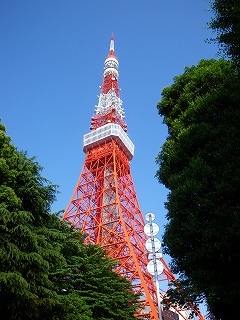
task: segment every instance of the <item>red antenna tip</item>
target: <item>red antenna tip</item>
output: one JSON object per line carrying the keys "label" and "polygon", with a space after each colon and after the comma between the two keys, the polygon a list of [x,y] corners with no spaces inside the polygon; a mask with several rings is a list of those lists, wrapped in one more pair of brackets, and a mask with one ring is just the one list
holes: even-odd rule
{"label": "red antenna tip", "polygon": [[112,31],[112,34],[110,42],[110,48],[109,55],[113,55],[114,57],[114,36]]}

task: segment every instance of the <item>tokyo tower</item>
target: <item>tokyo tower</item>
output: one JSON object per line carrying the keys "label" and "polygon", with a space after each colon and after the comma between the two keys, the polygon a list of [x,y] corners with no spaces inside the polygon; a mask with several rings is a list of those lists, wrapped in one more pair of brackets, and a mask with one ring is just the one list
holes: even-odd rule
{"label": "tokyo tower", "polygon": [[[94,110],[94,115],[91,119],[90,132],[83,136],[83,149],[86,155],[82,170],[71,200],[62,218],[83,231],[86,236],[85,243],[99,244],[110,256],[118,262],[116,271],[130,280],[135,292],[141,294],[140,298],[141,306],[135,318],[153,320],[163,319],[159,313],[155,286],[152,275],[147,271],[148,260],[145,245],[147,238],[144,232],[144,219],[140,209],[130,170],[130,162],[134,155],[134,145],[127,134],[127,126],[124,119],[124,114],[118,81],[119,74],[118,69],[118,60],[114,52],[114,40],[113,35],[110,42],[110,50],[104,64],[103,80],[97,105]],[[175,280],[174,276],[162,257],[164,268],[160,281],[168,281]],[[179,313],[181,319],[188,319],[177,308],[175,312]],[[160,295],[162,300],[165,293],[161,290]],[[199,319],[204,319],[196,309]]]}

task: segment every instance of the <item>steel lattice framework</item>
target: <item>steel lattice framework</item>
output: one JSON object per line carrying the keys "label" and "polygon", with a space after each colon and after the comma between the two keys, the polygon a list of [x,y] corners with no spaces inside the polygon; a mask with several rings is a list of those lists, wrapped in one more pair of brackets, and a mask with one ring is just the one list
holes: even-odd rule
{"label": "steel lattice framework", "polygon": [[[76,227],[81,229],[86,236],[85,242],[99,244],[109,255],[118,262],[116,271],[130,280],[133,286],[134,291],[141,294],[142,307],[138,311],[136,318],[155,320],[159,319],[157,305],[156,291],[152,277],[147,271],[146,267],[148,263],[145,245],[147,238],[144,232],[144,219],[140,209],[130,170],[130,161],[134,154],[134,146],[126,133],[126,124],[124,120],[124,112],[119,94],[118,79],[118,61],[114,53],[114,40],[112,36],[110,44],[110,50],[105,62],[103,80],[98,104],[95,108],[95,114],[92,118],[91,131],[84,136],[84,150],[86,157],[76,188],[62,219],[68,221]],[[165,269],[159,280],[160,282],[177,281],[166,263],[162,257],[161,260]],[[194,306],[189,304],[189,309],[194,310],[200,320],[204,319],[200,313]],[[180,319],[187,319],[187,313],[174,309],[181,317]],[[165,290],[161,290],[160,295],[163,300]]]}

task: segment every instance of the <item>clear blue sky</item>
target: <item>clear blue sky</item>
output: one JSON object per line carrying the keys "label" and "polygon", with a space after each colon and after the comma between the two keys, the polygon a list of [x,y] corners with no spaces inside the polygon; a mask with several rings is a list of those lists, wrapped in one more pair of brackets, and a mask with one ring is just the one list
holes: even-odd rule
{"label": "clear blue sky", "polygon": [[157,169],[155,159],[167,135],[167,129],[157,112],[156,106],[161,97],[161,92],[163,88],[172,84],[174,76],[183,73],[185,66],[197,64],[200,59],[216,58],[217,48],[214,44],[208,44],[204,41],[213,36],[207,25],[212,15],[208,1],[201,0],[60,0],[1,0],[0,8],[0,116],[7,129],[7,133],[19,150],[27,150],[29,157],[37,155],[37,161],[44,167],[43,176],[59,186],[58,200],[53,206],[53,211],[65,209],[72,195],[85,158],[82,148],[82,136],[89,131],[90,121],[102,81],[103,65],[105,58],[108,53],[111,34],[115,34],[115,53],[119,60],[121,96],[128,126],[128,133],[135,146],[135,156],[131,163],[132,175],[143,215],[149,211],[154,212],[162,234],[163,226],[166,222],[164,205],[168,191],[160,184],[154,176]]}

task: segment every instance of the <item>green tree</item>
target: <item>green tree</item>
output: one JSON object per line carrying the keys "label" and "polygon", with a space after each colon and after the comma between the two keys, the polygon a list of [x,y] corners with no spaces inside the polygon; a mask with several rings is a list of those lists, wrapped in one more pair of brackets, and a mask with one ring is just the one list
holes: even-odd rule
{"label": "green tree", "polygon": [[0,300],[0,309],[1,319],[37,319],[41,318],[41,310],[50,311],[54,304],[55,295],[51,281],[48,278],[49,270],[64,262],[64,259],[58,250],[51,245],[50,238],[59,238],[58,234],[51,232],[44,227],[44,222],[47,218],[48,211],[55,195],[55,186],[40,176],[41,168],[33,159],[28,159],[25,153],[18,152],[11,142],[10,138],[6,136],[5,128],[0,122],[0,262],[0,289],[1,293]]}
{"label": "green tree", "polygon": [[[51,274],[50,278],[53,283],[61,301],[66,301],[60,307],[60,316],[55,319],[66,319],[63,313],[67,311],[68,319],[80,319],[85,320],[89,319],[100,320],[134,320],[134,313],[136,313],[138,305],[138,295],[133,293],[131,283],[126,279],[113,271],[117,263],[105,255],[107,254],[97,245],[84,245],[83,242],[84,237],[80,232],[62,222],[57,222],[60,224],[56,228],[65,236],[61,243],[61,251],[67,263],[62,267],[57,269]],[[78,318],[74,318],[76,315],[76,309],[65,310],[65,304],[71,303],[76,297],[75,306],[77,301],[81,309],[85,310],[85,315],[78,314]]]}
{"label": "green tree", "polygon": [[138,296],[133,293],[131,285],[125,278],[121,277],[114,272],[115,263],[106,256],[105,252],[95,245],[87,245],[83,244],[84,235],[59,219],[57,215],[49,212],[56,195],[56,187],[47,180],[41,176],[41,168],[34,158],[28,158],[26,153],[18,151],[11,142],[11,140],[6,134],[4,125],[0,123],[0,293],[0,320],[35,320],[39,319],[54,320],[133,320],[138,304]]}
{"label": "green tree", "polygon": [[219,43],[220,49],[224,54],[231,58],[231,59],[238,68],[240,68],[240,0],[214,0],[211,5],[214,15],[214,17],[209,24],[210,28],[212,28],[217,34],[216,40]]}
{"label": "green tree", "polygon": [[[159,165],[156,177],[170,190],[166,204],[168,221],[163,238],[165,252],[172,257],[171,265],[175,273],[180,275],[180,283],[185,288],[188,300],[197,301],[199,297],[205,296],[210,309],[218,319],[227,320],[238,318],[240,298],[239,290],[240,282],[240,199],[239,195],[240,185],[240,147],[239,143],[240,121],[240,112],[239,103],[240,85],[233,67],[230,62],[222,60],[201,60],[197,66],[187,67],[182,75],[175,77],[172,85],[164,89],[162,93],[162,99],[158,105],[159,114],[164,117],[164,121],[167,125],[169,134],[156,160]],[[184,297],[180,297],[178,292],[175,296],[171,294],[173,301],[184,303]]]}

